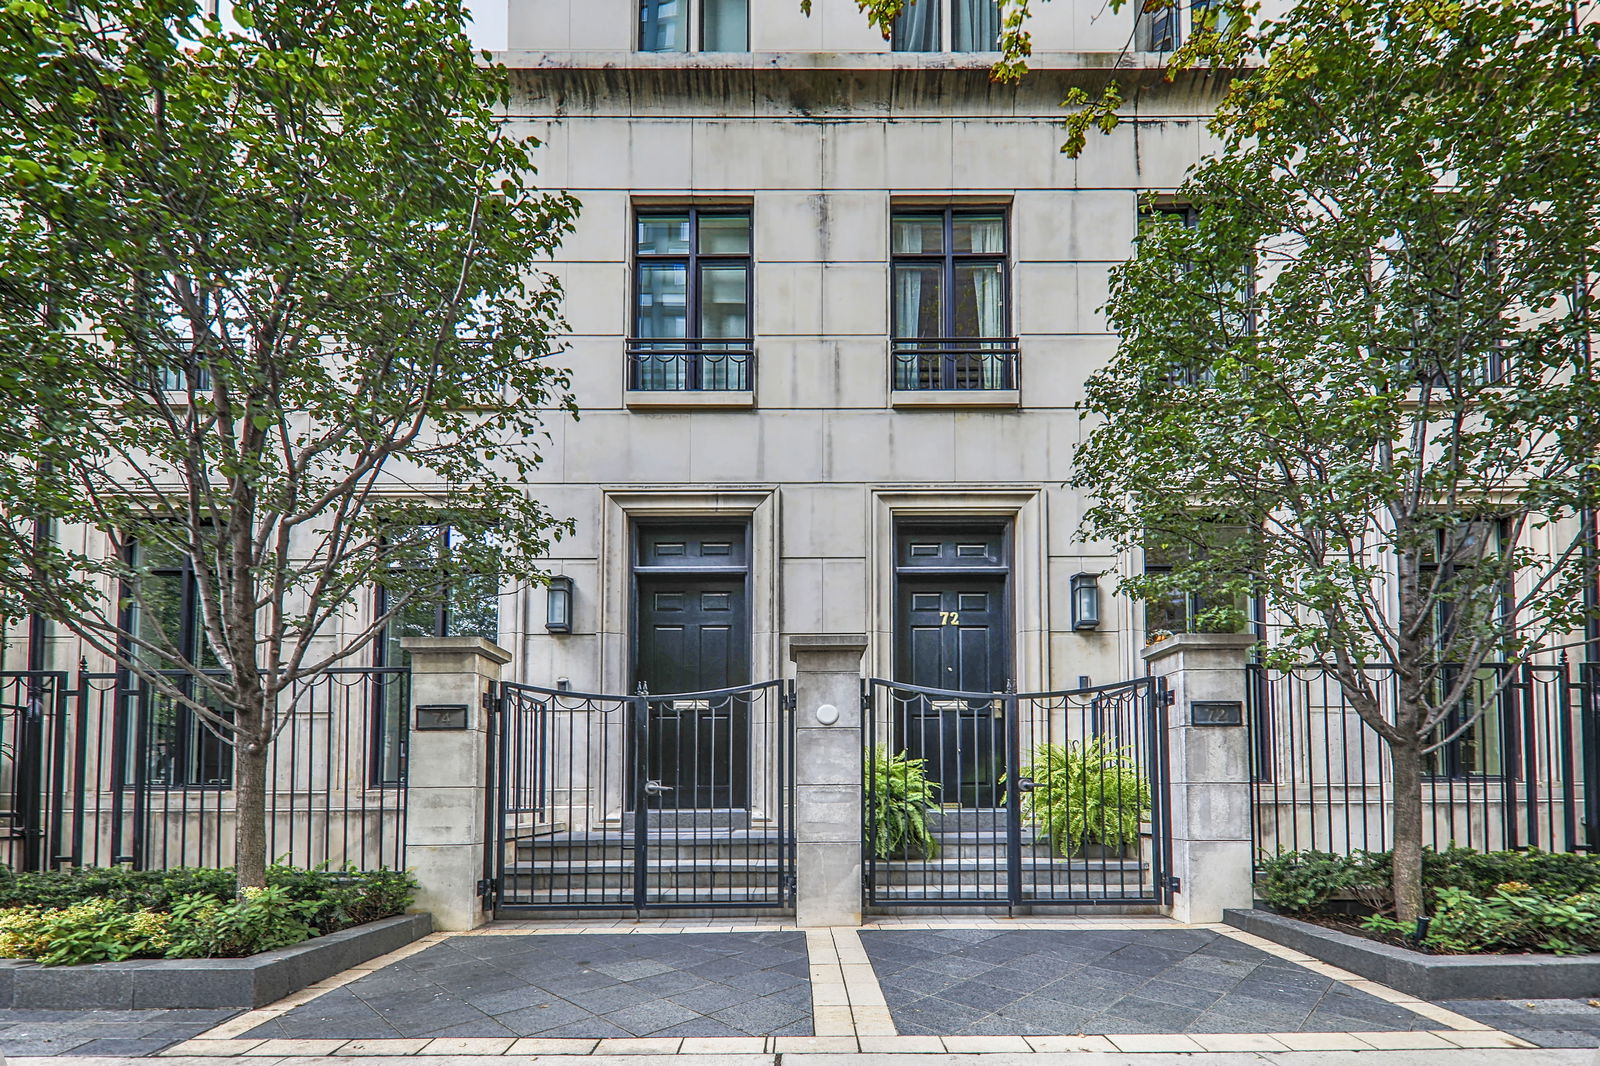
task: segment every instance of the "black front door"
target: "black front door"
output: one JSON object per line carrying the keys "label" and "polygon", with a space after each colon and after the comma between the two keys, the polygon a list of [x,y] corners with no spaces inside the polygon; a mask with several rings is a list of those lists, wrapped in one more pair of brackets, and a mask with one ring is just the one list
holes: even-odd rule
{"label": "black front door", "polygon": [[[749,638],[743,580],[662,577],[640,579],[639,676],[651,693],[701,692],[748,684]],[[652,804],[667,808],[735,808],[747,804],[748,718],[744,697],[651,698],[646,776],[666,787]]]}
{"label": "black front door", "polygon": [[674,528],[641,531],[637,566],[636,679],[650,694],[643,755],[645,779],[658,783],[649,789],[649,806],[666,809],[735,809],[749,806],[749,695],[654,698],[679,693],[698,693],[747,685],[750,680],[750,631],[742,528],[691,530]]}
{"label": "black front door", "polygon": [[[978,693],[1003,693],[1012,674],[1003,532],[956,530],[901,534],[899,546],[896,641],[896,678],[910,685]],[[912,758],[925,759],[928,776],[941,784],[940,799],[943,804],[985,808],[998,806],[1003,790],[1005,743],[1002,701],[988,698],[942,698],[918,694],[899,701],[894,742]]]}

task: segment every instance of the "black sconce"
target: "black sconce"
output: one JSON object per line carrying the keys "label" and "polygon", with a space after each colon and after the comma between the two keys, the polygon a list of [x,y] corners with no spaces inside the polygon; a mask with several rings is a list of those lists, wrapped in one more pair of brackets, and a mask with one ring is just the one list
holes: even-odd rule
{"label": "black sconce", "polygon": [[1070,583],[1072,628],[1077,631],[1096,630],[1100,622],[1100,589],[1098,583],[1100,574],[1080,573],[1072,577]]}
{"label": "black sconce", "polygon": [[574,587],[572,578],[565,576],[555,576],[548,579],[547,588],[547,611],[545,627],[551,633],[570,633],[572,629],[572,612]]}

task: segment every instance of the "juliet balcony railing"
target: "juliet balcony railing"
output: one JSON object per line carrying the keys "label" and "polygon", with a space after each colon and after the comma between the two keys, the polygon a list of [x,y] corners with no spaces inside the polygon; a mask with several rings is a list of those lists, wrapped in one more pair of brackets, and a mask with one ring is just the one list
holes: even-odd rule
{"label": "juliet balcony railing", "polygon": [[891,355],[892,388],[897,391],[933,391],[937,390],[998,391],[1018,389],[1019,375],[1019,348],[1017,338],[952,338],[921,337],[893,339]]}
{"label": "juliet balcony railing", "polygon": [[628,387],[633,390],[662,392],[689,391],[738,392],[753,390],[755,356],[752,338],[681,339],[630,338],[625,342],[628,362]]}

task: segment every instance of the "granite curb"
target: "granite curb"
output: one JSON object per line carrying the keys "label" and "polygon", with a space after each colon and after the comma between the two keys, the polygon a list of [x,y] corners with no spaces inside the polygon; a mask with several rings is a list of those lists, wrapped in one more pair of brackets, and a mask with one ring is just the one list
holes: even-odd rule
{"label": "granite curb", "polygon": [[1600,996],[1600,956],[1564,957],[1545,955],[1462,956],[1428,955],[1322,927],[1259,909],[1229,909],[1224,912],[1225,923],[1377,982],[1427,1000],[1498,999],[1555,999]]}
{"label": "granite curb", "polygon": [[249,1009],[272,1003],[300,989],[412,943],[432,931],[430,914],[415,914],[385,919],[314,938],[296,945],[245,958],[223,959],[160,959],[52,967],[14,960],[0,960],[0,1008],[59,1008],[68,1003],[73,1009],[232,1008]]}

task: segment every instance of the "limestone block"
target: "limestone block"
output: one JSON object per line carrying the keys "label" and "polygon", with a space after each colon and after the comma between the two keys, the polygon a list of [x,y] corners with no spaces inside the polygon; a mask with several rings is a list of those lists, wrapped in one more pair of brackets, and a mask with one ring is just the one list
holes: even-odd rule
{"label": "limestone block", "polygon": [[855,843],[858,848],[862,832],[862,795],[859,780],[849,785],[809,785],[796,791],[795,812],[796,840],[805,843]]}
{"label": "limestone block", "polygon": [[883,121],[858,120],[829,123],[823,131],[820,184],[829,189],[870,191],[888,188],[888,125]]}
{"label": "limestone block", "polygon": [[854,780],[859,783],[862,772],[862,747],[859,729],[843,722],[827,727],[816,726],[814,713],[817,707],[802,705],[797,713],[799,727],[795,732],[795,782],[799,789],[815,784],[831,785]]}
{"label": "limestone block", "polygon": [[483,923],[484,917],[477,888],[482,866],[482,853],[480,845],[476,848],[464,846],[410,846],[407,851],[407,864],[420,885],[412,909],[431,912],[436,931],[461,931],[475,928]]}
{"label": "limestone block", "polygon": [[[782,551],[785,556],[823,556],[836,558],[861,554],[867,535],[867,497],[859,487],[816,484],[784,485],[785,508],[782,535]],[[828,631],[861,631],[858,627],[828,627]]]}
{"label": "limestone block", "polygon": [[796,922],[804,927],[853,926],[862,924],[862,864],[858,845],[853,853],[830,845],[802,842],[796,847],[797,883]]}

